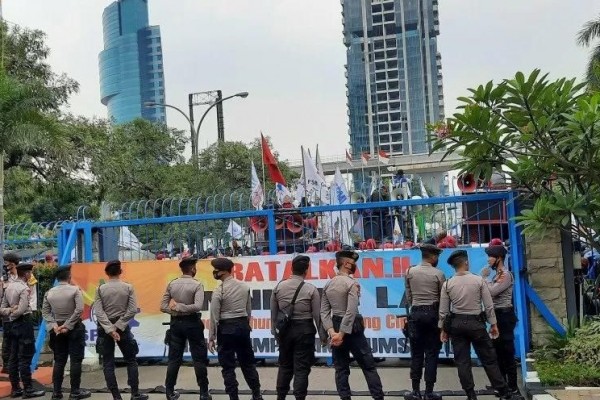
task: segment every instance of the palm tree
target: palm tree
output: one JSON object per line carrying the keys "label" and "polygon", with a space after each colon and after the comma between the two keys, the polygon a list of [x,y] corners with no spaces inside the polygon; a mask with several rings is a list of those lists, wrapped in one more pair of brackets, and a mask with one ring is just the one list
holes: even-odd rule
{"label": "palm tree", "polygon": [[[596,43],[591,53],[587,69],[586,76],[589,88],[596,91],[600,91],[600,43]],[[578,33],[577,36],[577,43],[582,46],[590,47],[595,39],[600,39],[600,16],[597,19],[588,21]]]}
{"label": "palm tree", "polygon": [[3,202],[4,174],[5,163],[9,165],[25,165],[31,168],[37,167],[42,172],[44,168],[44,156],[55,149],[59,151],[67,151],[71,147],[63,141],[64,136],[59,134],[60,126],[54,114],[54,98],[50,89],[44,85],[37,82],[23,82],[8,76],[0,69],[0,258],[3,253],[4,229],[4,206]]}

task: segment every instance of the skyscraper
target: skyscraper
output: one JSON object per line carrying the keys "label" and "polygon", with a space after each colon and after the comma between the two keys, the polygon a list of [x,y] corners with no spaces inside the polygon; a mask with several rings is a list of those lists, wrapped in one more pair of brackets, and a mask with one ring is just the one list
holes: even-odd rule
{"label": "skyscraper", "polygon": [[108,116],[117,123],[125,123],[140,117],[157,122],[166,122],[165,107],[144,108],[144,103],[150,102],[164,104],[165,94],[162,51],[160,30],[159,26],[149,26],[148,5],[147,0],[117,0],[105,8],[103,15],[104,50],[99,54],[101,102],[108,107]]}
{"label": "skyscraper", "polygon": [[437,50],[437,37],[439,33],[438,0],[342,0],[343,11],[344,41],[347,48],[347,62],[346,69],[350,143],[355,157],[364,152],[376,154],[380,149],[391,155],[407,155],[428,153],[429,149],[426,125],[440,120],[444,115],[442,90],[441,57]]}

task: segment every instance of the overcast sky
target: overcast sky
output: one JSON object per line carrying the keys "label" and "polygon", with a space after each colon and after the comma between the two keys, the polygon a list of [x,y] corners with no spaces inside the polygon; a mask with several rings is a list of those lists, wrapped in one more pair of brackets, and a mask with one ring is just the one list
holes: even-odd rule
{"label": "overcast sky", "polygon": [[[321,155],[343,155],[348,145],[344,68],[345,48],[342,42],[341,4],[338,0],[150,0],[150,24],[161,26],[165,72],[167,103],[187,109],[187,94],[191,92],[220,89],[227,95],[243,91],[251,92],[247,99],[232,99],[224,104],[226,139],[249,141],[258,136],[261,130],[272,137],[275,149],[286,159],[300,159],[300,144],[314,148],[318,142]],[[574,36],[582,24],[600,15],[600,3],[596,0],[439,0],[440,33],[438,47],[442,55],[443,79],[447,113],[454,110],[457,97],[466,94],[466,88],[495,79],[510,77],[518,70],[527,72],[538,67],[556,77],[582,77],[590,50],[577,47]],[[98,54],[102,49],[102,10],[111,2],[102,0],[2,0],[4,18],[11,22],[46,31],[51,52],[50,61],[57,72],[65,72],[80,83],[81,91],[71,99],[71,111],[80,115],[106,117],[106,110],[99,100]],[[217,140],[215,117],[206,120],[201,131],[201,148]],[[169,110],[168,125],[185,129],[187,125],[182,116]]]}

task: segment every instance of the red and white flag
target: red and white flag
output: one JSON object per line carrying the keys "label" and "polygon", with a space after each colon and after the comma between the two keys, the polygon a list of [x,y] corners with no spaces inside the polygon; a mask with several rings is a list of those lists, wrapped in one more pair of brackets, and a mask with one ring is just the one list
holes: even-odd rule
{"label": "red and white flag", "polygon": [[371,157],[369,153],[362,153],[361,159],[362,161],[363,166],[367,166],[369,161]]}
{"label": "red and white flag", "polygon": [[378,153],[379,159],[383,164],[388,165],[390,160],[390,158],[388,154],[384,151],[380,149]]}
{"label": "red and white flag", "polygon": [[352,157],[348,151],[347,149],[346,151],[346,162],[350,165],[348,166],[353,167]]}

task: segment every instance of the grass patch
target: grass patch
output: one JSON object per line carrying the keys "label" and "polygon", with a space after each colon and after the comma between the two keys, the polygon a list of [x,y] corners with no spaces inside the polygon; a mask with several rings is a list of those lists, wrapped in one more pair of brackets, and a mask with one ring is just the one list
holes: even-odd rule
{"label": "grass patch", "polygon": [[550,360],[535,361],[535,368],[541,381],[546,385],[551,386],[600,386],[600,369],[597,367],[588,366],[584,364],[571,362],[565,362],[557,360],[549,361]]}

